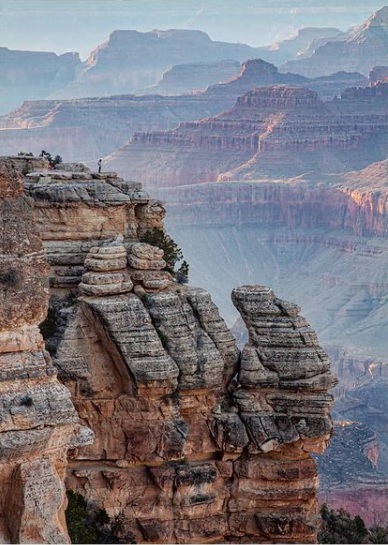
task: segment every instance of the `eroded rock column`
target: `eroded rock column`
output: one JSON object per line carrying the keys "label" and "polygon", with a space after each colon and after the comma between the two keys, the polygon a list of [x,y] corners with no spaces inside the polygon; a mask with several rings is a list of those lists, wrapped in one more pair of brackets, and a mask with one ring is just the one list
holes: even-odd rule
{"label": "eroded rock column", "polygon": [[64,516],[66,502],[64,482],[68,450],[88,443],[91,439],[91,432],[80,427],[68,390],[58,382],[55,369],[45,348],[38,326],[46,316],[48,305],[48,290],[46,280],[48,269],[41,242],[34,232],[30,202],[24,195],[23,186],[12,162],[2,161],[0,165],[0,480],[2,492],[0,496],[0,540],[4,543],[69,543]]}

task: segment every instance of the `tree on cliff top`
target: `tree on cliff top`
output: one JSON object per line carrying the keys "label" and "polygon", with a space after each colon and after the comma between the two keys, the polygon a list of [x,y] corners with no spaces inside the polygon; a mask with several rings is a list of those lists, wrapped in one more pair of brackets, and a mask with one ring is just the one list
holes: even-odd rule
{"label": "tree on cliff top", "polygon": [[321,508],[322,525],[318,537],[318,543],[335,544],[339,544],[378,543],[383,544],[388,543],[388,527],[373,526],[367,529],[362,518],[357,515],[353,518],[350,514],[343,509],[335,510],[331,509],[324,503]]}
{"label": "tree on cliff top", "polygon": [[[178,283],[188,283],[189,265],[186,260],[183,260],[183,252],[171,237],[162,230],[163,229],[155,228],[148,231],[140,238],[140,241],[161,248],[164,252],[164,259],[167,265],[165,269],[174,276]],[[175,270],[176,264],[181,262],[179,268]]]}

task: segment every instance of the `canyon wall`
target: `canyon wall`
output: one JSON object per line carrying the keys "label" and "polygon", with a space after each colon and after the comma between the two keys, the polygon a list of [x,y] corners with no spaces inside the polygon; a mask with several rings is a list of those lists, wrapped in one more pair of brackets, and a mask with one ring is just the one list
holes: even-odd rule
{"label": "canyon wall", "polygon": [[316,464],[308,453],[324,451],[331,433],[330,407],[333,399],[327,391],[336,384],[327,357],[297,305],[278,299],[268,287],[250,285],[233,289],[233,301],[249,331],[249,339],[241,353],[207,291],[177,283],[164,269],[163,252],[138,241],[147,230],[162,227],[165,210],[159,201],[152,200],[139,185],[122,180],[113,173],[93,173],[81,165],[63,165],[57,170],[38,169],[25,176],[26,190],[34,202],[34,217],[50,263],[51,319],[45,323],[47,344],[63,383],[68,387],[81,420],[95,432],[95,442],[73,453],[67,474],[67,487],[81,493],[93,506],[105,508],[110,517],[120,521],[122,539],[138,542],[314,542],[319,525]]}
{"label": "canyon wall", "polygon": [[294,71],[309,77],[314,77],[333,73],[333,71],[343,70],[349,72],[356,71],[366,75],[375,66],[386,64],[388,49],[388,6],[384,6],[373,14],[367,21],[361,25],[350,29],[345,36],[334,37],[313,50],[311,56],[286,62],[281,69]]}
{"label": "canyon wall", "polygon": [[0,475],[2,491],[0,506],[0,534],[2,543],[69,543],[64,514],[66,499],[64,485],[68,453],[91,442],[92,434],[89,429],[81,426],[67,389],[57,380],[57,370],[45,348],[38,326],[46,316],[48,305],[49,293],[46,279],[48,267],[41,242],[34,228],[31,201],[25,197],[21,176],[17,172],[17,162],[1,160],[0,165],[0,243],[1,247],[0,270],[0,355],[1,365],[0,384],[1,417],[0,438],[1,466]]}
{"label": "canyon wall", "polygon": [[[14,153],[20,151],[39,153],[43,149],[60,154],[65,160],[80,161],[91,160],[110,153],[122,146],[137,132],[166,130],[174,128],[181,122],[193,121],[216,115],[232,107],[238,96],[242,95],[254,88],[278,84],[300,85],[317,91],[321,99],[331,99],[351,85],[365,86],[368,81],[359,74],[335,74],[329,77],[312,80],[290,73],[285,74],[279,73],[276,67],[259,59],[253,59],[243,63],[240,73],[233,80],[222,84],[210,86],[205,92],[199,92],[188,95],[163,97],[155,94],[147,96],[122,95],[118,96],[61,100],[25,101],[19,108],[0,118],[0,141],[4,153]],[[184,67],[175,71],[182,75]]]}
{"label": "canyon wall", "polygon": [[130,142],[107,158],[108,165],[125,175],[139,180],[148,188],[175,186],[227,180],[254,180],[266,178],[288,178],[308,173],[312,177],[320,176],[324,173],[341,173],[362,168],[373,162],[385,160],[388,123],[387,94],[388,82],[380,82],[368,87],[355,89],[344,92],[341,98],[326,102],[321,101],[316,92],[304,88],[287,85],[279,85],[254,89],[238,97],[234,107],[218,116],[191,123],[182,123],[175,129],[168,131],[151,131],[135,134]]}

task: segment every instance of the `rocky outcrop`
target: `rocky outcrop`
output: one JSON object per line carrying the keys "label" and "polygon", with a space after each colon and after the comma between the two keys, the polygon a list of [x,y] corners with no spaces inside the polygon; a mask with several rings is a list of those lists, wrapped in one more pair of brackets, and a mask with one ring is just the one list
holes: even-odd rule
{"label": "rocky outcrop", "polygon": [[31,202],[25,197],[21,178],[16,169],[21,163],[1,160],[0,165],[0,207],[1,223],[0,244],[1,248],[0,271],[0,359],[1,363],[0,386],[1,417],[0,438],[2,499],[0,505],[0,536],[3,543],[68,543],[64,511],[66,504],[64,485],[68,451],[90,443],[92,438],[90,430],[81,426],[68,391],[57,379],[57,371],[44,347],[44,342],[37,325],[46,317],[48,305],[48,289],[46,282],[48,267],[41,242],[34,229]]}
{"label": "rocky outcrop", "polygon": [[374,66],[386,64],[388,49],[388,6],[384,6],[370,17],[363,25],[352,29],[344,36],[331,40],[320,47],[309,57],[305,59],[288,61],[282,68],[286,70],[290,70],[309,77],[315,77],[330,74],[336,71],[342,70],[350,72],[356,71],[366,75]]}
{"label": "rocky outcrop", "polygon": [[323,103],[315,92],[303,88],[280,85],[255,89],[238,98],[234,108],[220,115],[193,123],[183,123],[176,129],[169,131],[153,131],[135,134],[131,141],[109,157],[107,163],[125,175],[141,180],[147,187],[156,187],[184,185],[220,180],[279,178],[298,176],[307,172],[314,174],[341,172],[357,169],[386,158],[387,118],[386,95],[388,83],[379,83],[374,86],[344,92],[341,99]]}
{"label": "rocky outcrop", "polygon": [[99,296],[108,295],[117,295],[132,291],[133,285],[130,277],[125,271],[127,263],[127,255],[126,250],[123,244],[123,237],[121,236],[111,242],[105,243],[101,246],[91,248],[85,260],[84,264],[87,271],[82,276],[81,281],[78,287],[82,294]]}
{"label": "rocky outcrop", "polygon": [[[331,423],[328,411],[332,400],[326,390],[336,384],[329,370],[329,363],[305,321],[298,316],[298,308],[276,299],[269,289],[248,286],[235,291],[234,299],[250,328],[251,336],[238,364],[238,353],[232,337],[206,291],[185,287],[148,295],[140,300],[136,295],[84,298],[73,313],[58,345],[55,360],[61,370],[61,377],[71,390],[79,413],[95,432],[96,441],[72,462],[68,476],[68,486],[84,495],[88,500],[106,509],[110,516],[120,518],[123,537],[139,542],[200,542],[241,541],[313,542],[317,528],[316,505],[317,474],[315,464],[306,452],[322,452],[330,435]],[[100,364],[108,365],[109,356],[109,377],[101,373]],[[100,344],[98,355],[90,350]]]}
{"label": "rocky outcrop", "polygon": [[170,273],[165,270],[167,262],[163,259],[164,251],[149,244],[136,242],[129,245],[128,258],[128,263],[132,280],[135,282],[137,294],[144,294],[144,290],[151,291],[159,291],[168,287],[172,282],[172,277]]}
{"label": "rocky outcrop", "polygon": [[0,92],[0,113],[4,114],[14,109],[26,100],[34,100],[46,98],[52,92],[68,84],[75,76],[76,70],[82,65],[77,53],[67,53],[59,56],[54,53],[33,51],[20,51],[10,50],[5,47],[0,47],[0,62],[2,69],[2,84]]}
{"label": "rocky outcrop", "polygon": [[[314,542],[317,530],[317,468],[309,453],[323,451],[331,434],[330,406],[333,398],[327,392],[336,382],[329,369],[329,361],[297,306],[278,299],[268,287],[246,285],[233,291],[233,299],[249,330],[249,340],[240,355],[233,338],[207,291],[173,282],[148,285],[136,272],[160,274],[164,265],[162,252],[139,241],[139,234],[153,227],[163,227],[164,208],[138,187],[107,173],[93,173],[84,168],[61,165],[61,170],[42,170],[28,174],[26,185],[35,205],[34,214],[51,264],[52,308],[57,318],[47,341],[62,382],[68,387],[81,420],[95,432],[95,442],[74,452],[67,475],[67,486],[83,495],[92,506],[105,509],[110,517],[120,521],[121,537],[128,542]],[[125,293],[121,288],[126,280],[115,275],[133,279],[134,289]],[[74,293],[69,301],[69,285]]]}
{"label": "rocky outcrop", "polygon": [[[119,234],[123,236],[126,244],[137,240],[138,235],[155,227],[161,227],[165,211],[160,202],[150,199],[148,193],[142,190],[140,184],[133,182],[126,182],[114,173],[95,173],[82,166],[77,169],[72,165],[69,171],[66,164],[61,164],[59,169],[44,169],[27,174],[25,183],[27,192],[35,200],[34,217],[38,232],[44,243],[48,260],[51,266],[49,277],[51,287],[63,295],[78,287],[85,265],[93,272],[115,271],[110,266],[126,268],[126,249],[97,248],[106,240]],[[103,279],[92,274],[88,274],[85,279],[87,285],[92,284],[94,279],[103,282]],[[107,258],[107,269],[103,269],[106,256],[113,252],[118,252],[116,262]],[[128,281],[123,276],[122,283],[123,290]]]}

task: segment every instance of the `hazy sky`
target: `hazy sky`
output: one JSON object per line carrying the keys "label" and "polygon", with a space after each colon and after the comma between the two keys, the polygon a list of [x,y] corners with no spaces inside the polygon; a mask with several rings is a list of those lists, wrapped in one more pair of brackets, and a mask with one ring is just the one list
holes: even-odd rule
{"label": "hazy sky", "polygon": [[373,0],[186,0],[0,0],[0,46],[17,49],[54,51],[60,53],[67,51],[79,51],[83,59],[115,29],[136,29],[140,31],[148,31],[154,29],[184,28],[205,30],[213,40],[247,43],[254,46],[265,45],[290,36],[296,29],[306,26],[334,26],[343,29],[362,22],[383,5]]}

